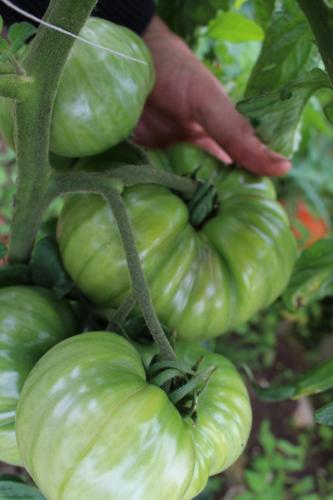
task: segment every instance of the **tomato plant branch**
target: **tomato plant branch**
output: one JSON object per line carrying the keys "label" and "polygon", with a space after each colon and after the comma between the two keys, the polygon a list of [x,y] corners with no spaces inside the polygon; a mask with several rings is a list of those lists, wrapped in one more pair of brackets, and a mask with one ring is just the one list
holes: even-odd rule
{"label": "tomato plant branch", "polygon": [[51,174],[49,187],[52,198],[74,188],[80,191],[80,185],[85,190],[89,184],[93,190],[97,188],[103,180],[106,182],[115,186],[121,190],[125,186],[129,187],[139,184],[155,184],[165,186],[183,193],[186,197],[190,198],[195,192],[198,185],[197,181],[187,178],[146,165],[128,165],[126,166],[100,172],[75,171],[73,172],[59,172],[55,171]]}
{"label": "tomato plant branch", "polygon": [[159,348],[162,359],[170,360],[176,358],[175,354],[167,338],[159,321],[151,301],[150,292],[144,276],[136,246],[132,228],[125,206],[120,193],[122,185],[121,181],[106,174],[111,174],[111,171],[98,173],[94,172],[81,172],[53,173],[53,182],[51,182],[47,198],[49,204],[53,198],[59,195],[61,189],[61,194],[82,193],[92,193],[101,194],[112,210],[118,226],[122,241],[131,280],[133,295],[136,302],[140,308],[149,330],[155,342]]}
{"label": "tomato plant branch", "polygon": [[333,85],[333,9],[328,7],[324,1],[325,0],[297,0],[300,7],[303,11],[308,20],[314,35],[321,55],[331,82]]}
{"label": "tomato plant branch", "polygon": [[[74,41],[73,38],[41,26],[38,31],[29,51],[26,57],[22,62],[26,75],[32,79],[29,99],[15,103],[15,141],[17,153],[17,187],[9,255],[10,262],[24,262],[29,259],[35,235],[42,217],[41,206],[44,200],[51,168],[49,164],[49,138],[50,126],[53,104],[62,70]],[[97,0],[52,0],[46,13],[44,19],[51,24],[59,26],[75,34],[79,32],[95,5]]]}

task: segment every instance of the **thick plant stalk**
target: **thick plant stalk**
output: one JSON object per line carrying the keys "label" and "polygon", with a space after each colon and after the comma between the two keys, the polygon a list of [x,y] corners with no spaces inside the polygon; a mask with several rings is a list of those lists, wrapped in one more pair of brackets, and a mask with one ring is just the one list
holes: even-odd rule
{"label": "thick plant stalk", "polygon": [[[34,239],[41,220],[45,204],[45,194],[51,169],[49,165],[49,138],[51,118],[53,105],[62,70],[74,41],[72,37],[67,36],[43,26],[40,26],[27,57],[23,62],[26,77],[30,79],[29,97],[21,101],[16,101],[16,126],[15,139],[17,154],[17,165],[18,173],[16,194],[9,255],[10,262],[24,262],[29,259]],[[49,23],[60,26],[75,34],[79,32],[93,9],[97,0],[52,0],[44,18]]]}
{"label": "thick plant stalk", "polygon": [[333,86],[333,9],[328,7],[324,1],[325,0],[297,0],[300,7],[303,11],[308,20],[314,35],[327,72]]}

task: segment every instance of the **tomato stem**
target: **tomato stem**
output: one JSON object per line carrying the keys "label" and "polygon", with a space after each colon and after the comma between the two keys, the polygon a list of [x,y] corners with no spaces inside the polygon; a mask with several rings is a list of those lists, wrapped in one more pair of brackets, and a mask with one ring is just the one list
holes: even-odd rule
{"label": "tomato stem", "polygon": [[131,280],[133,295],[136,302],[140,308],[149,330],[155,342],[159,347],[161,358],[167,360],[175,360],[176,357],[171,345],[159,321],[151,301],[150,292],[144,276],[136,246],[132,228],[123,200],[119,191],[119,179],[111,177],[111,172],[93,173],[95,172],[71,172],[67,173],[54,173],[49,193],[49,200],[60,194],[81,192],[101,194],[112,210],[118,226],[122,241]]}
{"label": "tomato stem", "polygon": [[297,0],[300,7],[303,11],[308,20],[314,35],[327,72],[331,82],[333,85],[333,9],[328,7],[324,1],[325,0]]}
{"label": "tomato stem", "polygon": [[103,188],[103,195],[112,210],[118,225],[126,257],[132,285],[133,295],[140,308],[147,325],[152,336],[159,348],[162,359],[176,359],[175,354],[158,319],[152,303],[148,286],[145,279],[136,246],[131,224],[121,195],[112,187]]}
{"label": "tomato stem", "polygon": [[[15,141],[17,153],[17,188],[15,201],[11,240],[9,250],[9,262],[25,262],[29,259],[35,236],[39,226],[46,204],[48,178],[52,170],[49,164],[49,138],[52,109],[61,73],[71,48],[74,42],[73,38],[41,26],[38,31],[29,51],[22,63],[27,79],[30,79],[29,98],[15,103]],[[52,0],[44,17],[47,22],[61,27],[75,34],[79,32],[96,4],[96,0]]]}
{"label": "tomato stem", "polygon": [[127,318],[135,306],[136,303],[135,299],[131,293],[121,304],[112,317],[111,321],[117,324],[122,324]]}

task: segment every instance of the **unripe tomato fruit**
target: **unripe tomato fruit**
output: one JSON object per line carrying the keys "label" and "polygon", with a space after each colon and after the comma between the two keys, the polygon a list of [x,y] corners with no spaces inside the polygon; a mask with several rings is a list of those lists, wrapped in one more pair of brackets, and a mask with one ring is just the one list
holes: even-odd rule
{"label": "unripe tomato fruit", "polygon": [[60,301],[48,290],[37,287],[14,286],[0,289],[0,460],[6,462],[17,465],[22,464],[17,447],[15,435],[15,423],[16,407],[20,392],[27,376],[39,358],[56,343],[75,333],[76,322],[69,305],[64,301]]}
{"label": "unripe tomato fruit", "polygon": [[147,382],[144,368],[137,350],[124,338],[108,332],[91,332],[67,339],[50,350],[37,364],[27,379],[19,402],[17,414],[17,438],[25,466],[38,486],[49,500],[115,500],[126,499],[147,500],[186,500],[194,497],[203,489],[210,475],[221,472],[232,464],[244,449],[251,426],[251,411],[247,390],[233,365],[221,355],[210,353],[196,344],[187,343],[178,345],[178,359],[192,366],[199,361],[200,369],[215,368],[198,397],[195,419],[183,417],[162,389]]}
{"label": "unripe tomato fruit", "polygon": [[[181,146],[166,152],[165,160],[171,154],[170,169],[179,174],[192,173],[200,166],[200,175],[210,177],[217,191],[218,207],[209,219],[199,227],[193,227],[189,221],[189,209],[180,196],[159,185],[138,185],[125,189],[123,197],[133,229],[145,276],[150,287],[153,304],[161,321],[184,340],[214,337],[246,321],[257,311],[273,302],[285,287],[291,274],[296,257],[296,246],[286,214],[277,201],[272,183],[266,178],[257,177],[239,168],[227,168],[207,154],[191,146]],[[74,195],[68,199],[59,219],[58,230],[58,242],[65,268],[77,285],[93,302],[102,307],[117,307],[130,292],[130,280],[120,237],[114,215],[99,195]],[[105,163],[87,159],[85,169],[90,170],[112,168],[112,162]]]}
{"label": "unripe tomato fruit", "polygon": [[[136,126],[142,111],[146,99],[152,88],[154,81],[154,71],[151,55],[143,40],[130,30],[102,19],[90,17],[80,33],[80,36],[91,42],[140,60],[142,63],[113,54],[101,48],[94,47],[76,40],[64,67],[54,105],[51,125],[50,148],[52,152],[64,157],[78,157],[100,153],[126,138]],[[13,144],[13,101],[0,97],[0,125],[9,143]]]}

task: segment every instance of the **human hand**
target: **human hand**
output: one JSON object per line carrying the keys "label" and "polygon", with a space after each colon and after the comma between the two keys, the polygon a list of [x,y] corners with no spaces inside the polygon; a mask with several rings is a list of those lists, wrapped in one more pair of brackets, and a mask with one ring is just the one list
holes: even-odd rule
{"label": "human hand", "polygon": [[181,38],[174,34],[159,17],[155,16],[144,33],[143,37],[153,56],[156,72],[156,84],[146,104],[144,112],[134,135],[136,141],[149,147],[165,147],[175,142],[184,141],[195,143],[226,162],[236,162],[257,175],[277,176],[285,174],[291,167],[290,162],[282,156],[270,150],[256,137],[253,129],[247,120],[237,111],[219,82],[191,51]]}

